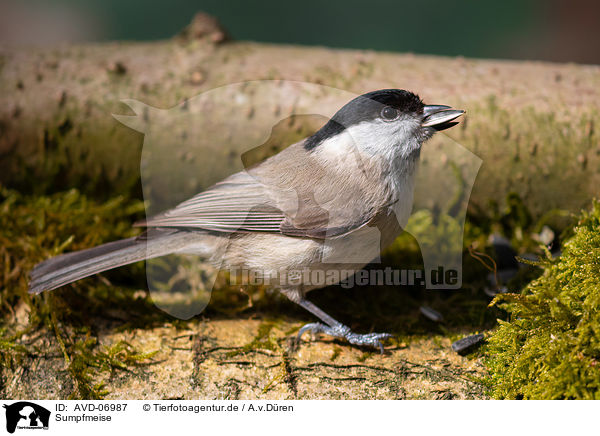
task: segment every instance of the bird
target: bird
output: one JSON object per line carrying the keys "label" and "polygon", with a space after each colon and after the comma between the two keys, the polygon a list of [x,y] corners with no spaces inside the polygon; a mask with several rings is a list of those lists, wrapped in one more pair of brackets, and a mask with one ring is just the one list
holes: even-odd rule
{"label": "bird", "polygon": [[[400,89],[380,89],[358,96],[341,107],[316,133],[245,169],[226,178],[173,208],[135,224],[146,229],[141,235],[54,257],[37,264],[30,273],[29,293],[36,294],[52,290],[94,274],[135,262],[172,254],[195,254],[222,268],[239,269],[283,276],[288,272],[303,269],[308,271],[331,270],[357,272],[372,260],[364,255],[375,241],[378,249],[389,245],[403,230],[411,213],[415,178],[422,145],[437,132],[452,127],[465,112],[446,105],[426,105],[416,93]],[[347,341],[352,345],[378,348],[384,353],[383,343],[393,336],[387,333],[356,333],[308,300],[307,293],[324,285],[311,283],[305,275],[297,280],[280,280],[278,291],[319,319],[303,326],[297,334],[298,342],[305,332],[322,333]]]}

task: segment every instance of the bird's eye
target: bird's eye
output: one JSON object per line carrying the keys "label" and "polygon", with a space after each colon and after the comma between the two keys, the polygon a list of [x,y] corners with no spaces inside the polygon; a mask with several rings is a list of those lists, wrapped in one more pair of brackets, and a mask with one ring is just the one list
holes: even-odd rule
{"label": "bird's eye", "polygon": [[387,106],[381,110],[381,116],[384,120],[389,121],[391,121],[396,120],[399,116],[399,111],[393,107]]}

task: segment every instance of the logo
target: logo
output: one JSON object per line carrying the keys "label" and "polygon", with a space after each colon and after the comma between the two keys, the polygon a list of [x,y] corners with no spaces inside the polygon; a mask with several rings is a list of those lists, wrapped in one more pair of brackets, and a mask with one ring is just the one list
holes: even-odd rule
{"label": "logo", "polygon": [[21,401],[8,405],[4,405],[6,417],[6,428],[9,433],[14,433],[16,429],[48,429],[51,412],[45,408],[34,403],[25,401]]}

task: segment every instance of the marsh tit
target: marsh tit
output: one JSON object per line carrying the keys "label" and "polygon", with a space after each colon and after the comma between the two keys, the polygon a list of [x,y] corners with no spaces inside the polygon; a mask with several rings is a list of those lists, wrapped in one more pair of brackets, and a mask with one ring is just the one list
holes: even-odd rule
{"label": "marsh tit", "polygon": [[[172,209],[141,223],[147,230],[142,235],[55,257],[38,264],[31,273],[29,292],[35,294],[54,289],[85,277],[138,261],[171,254],[197,254],[222,268],[278,273],[293,270],[332,270],[357,271],[371,260],[359,257],[373,241],[373,230],[378,233],[378,248],[388,246],[406,226],[412,207],[414,180],[422,144],[436,132],[457,124],[454,120],[465,112],[442,105],[425,105],[418,96],[405,90],[385,89],[364,94],[347,103],[316,133],[243,171],[232,175]],[[319,318],[320,322],[308,324],[301,328],[298,337],[308,331],[344,338],[354,345],[379,347],[383,351],[382,341],[390,337],[387,333],[356,334],[306,299],[306,293],[321,286],[305,282],[301,279],[292,285],[289,280],[278,288],[283,294]]]}

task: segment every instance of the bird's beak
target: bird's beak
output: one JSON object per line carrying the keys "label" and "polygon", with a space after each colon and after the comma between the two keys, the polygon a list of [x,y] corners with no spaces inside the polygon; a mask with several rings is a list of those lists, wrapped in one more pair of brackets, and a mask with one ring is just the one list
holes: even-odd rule
{"label": "bird's beak", "polygon": [[457,124],[457,122],[451,122],[466,112],[465,111],[452,109],[450,106],[442,105],[425,105],[424,108],[423,118],[421,126],[424,127],[431,127],[438,131],[446,129]]}

